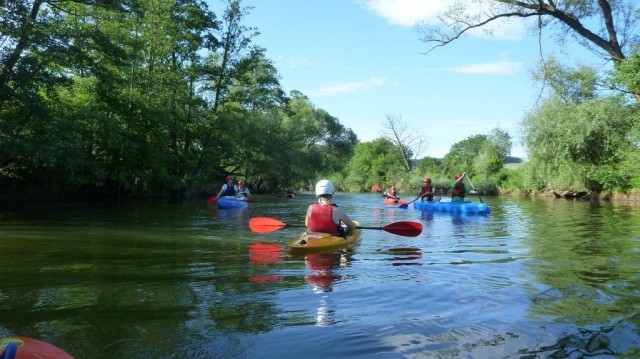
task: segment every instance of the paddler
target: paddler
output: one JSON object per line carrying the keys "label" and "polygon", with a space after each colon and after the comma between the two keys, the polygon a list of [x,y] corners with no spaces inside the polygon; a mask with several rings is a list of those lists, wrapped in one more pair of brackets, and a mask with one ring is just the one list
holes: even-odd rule
{"label": "paddler", "polygon": [[[317,203],[311,204],[308,208],[306,215],[305,222],[309,232],[316,232],[327,233],[337,235],[345,235],[350,231],[356,229],[356,225],[348,216],[343,209],[332,203],[332,199],[334,194],[334,186],[332,182],[328,180],[321,180],[316,184],[315,191],[317,199]],[[346,226],[346,230],[341,226],[341,222]]]}

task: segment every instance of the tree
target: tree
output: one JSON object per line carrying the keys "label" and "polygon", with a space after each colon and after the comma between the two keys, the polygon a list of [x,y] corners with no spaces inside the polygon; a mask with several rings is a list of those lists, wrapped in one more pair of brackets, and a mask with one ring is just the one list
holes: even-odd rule
{"label": "tree", "polygon": [[487,135],[474,135],[453,145],[448,153],[443,157],[443,165],[445,173],[449,175],[458,172],[470,172],[474,167],[473,165],[475,160],[483,148],[487,139]]}
{"label": "tree", "polygon": [[486,177],[493,175],[499,172],[503,167],[507,156],[510,152],[512,144],[508,133],[499,129],[494,129],[487,137],[478,154],[473,161],[473,168],[475,173],[484,175]]}
{"label": "tree", "polygon": [[393,154],[397,149],[395,145],[388,140],[383,138],[378,139],[356,145],[353,156],[346,166],[347,177],[345,181],[350,190],[364,191],[370,189],[373,184],[378,184],[383,186],[396,183],[398,179],[397,174],[403,172],[405,164],[398,155]]}
{"label": "tree", "polygon": [[423,145],[425,141],[423,136],[419,133],[408,129],[406,124],[402,121],[401,117],[397,117],[387,113],[384,128],[384,137],[396,146],[396,151],[400,156],[406,170],[409,171],[412,169],[412,158],[420,154]]}
{"label": "tree", "polygon": [[534,190],[545,188],[560,190],[587,190],[591,191],[612,190],[616,188],[625,188],[630,175],[619,170],[621,160],[638,151],[629,142],[628,132],[633,126],[635,120],[634,111],[619,98],[596,99],[568,104],[556,97],[548,100],[539,108],[526,117],[523,126],[525,130],[524,139],[529,157],[525,181],[529,187]]}
{"label": "tree", "polygon": [[[639,41],[637,31],[640,18],[639,3],[635,0],[590,0],[568,1],[544,0],[483,0],[471,6],[452,5],[441,18],[441,23],[434,25],[423,23],[418,26],[424,42],[433,45],[429,50],[446,45],[475,30],[483,29],[490,33],[488,25],[501,20],[535,18],[540,33],[546,28],[558,27],[554,33],[559,41],[563,42],[569,37],[592,52],[597,57],[619,64],[624,61],[632,48]],[[634,92],[636,97],[640,102],[640,92]]]}
{"label": "tree", "polygon": [[567,103],[571,102],[575,103],[594,98],[597,94],[598,77],[597,72],[594,68],[580,64],[576,69],[570,67],[564,66],[557,60],[553,56],[539,66],[537,70],[533,72],[533,79],[543,84],[548,84],[550,89],[549,93],[560,98]]}

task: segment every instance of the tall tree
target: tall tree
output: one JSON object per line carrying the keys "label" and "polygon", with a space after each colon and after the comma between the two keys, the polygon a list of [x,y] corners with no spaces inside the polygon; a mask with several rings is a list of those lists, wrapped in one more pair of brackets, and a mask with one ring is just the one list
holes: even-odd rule
{"label": "tall tree", "polygon": [[[634,45],[638,43],[638,27],[640,19],[640,3],[636,0],[576,0],[567,1],[545,0],[475,0],[467,6],[457,3],[448,9],[441,18],[441,23],[433,25],[425,23],[418,25],[423,41],[432,45],[429,51],[437,47],[444,46],[475,30],[484,30],[490,33],[489,25],[504,19],[521,19],[532,18],[536,19],[539,32],[557,25],[557,30],[553,32],[560,42],[570,37],[599,57],[618,64],[624,61]],[[640,93],[636,91],[635,96],[640,101]]]}

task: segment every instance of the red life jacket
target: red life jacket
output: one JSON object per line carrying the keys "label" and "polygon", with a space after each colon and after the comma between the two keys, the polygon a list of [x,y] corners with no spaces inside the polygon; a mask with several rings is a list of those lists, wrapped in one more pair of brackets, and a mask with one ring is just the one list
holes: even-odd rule
{"label": "red life jacket", "polygon": [[462,182],[458,182],[454,188],[453,186],[452,195],[453,196],[459,196],[464,197],[466,191],[463,183]]}
{"label": "red life jacket", "polygon": [[312,205],[312,209],[310,217],[308,223],[309,230],[313,232],[334,233],[339,233],[339,226],[333,221],[332,217],[333,205],[321,205],[318,203]]}
{"label": "red life jacket", "polygon": [[421,197],[429,199],[433,199],[433,187],[429,185],[426,185],[422,187],[420,192],[419,195]]}

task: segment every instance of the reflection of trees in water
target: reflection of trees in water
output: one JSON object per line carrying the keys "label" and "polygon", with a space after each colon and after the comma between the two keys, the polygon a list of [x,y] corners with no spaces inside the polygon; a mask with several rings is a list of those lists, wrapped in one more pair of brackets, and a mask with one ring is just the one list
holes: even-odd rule
{"label": "reflection of trees in water", "polygon": [[533,259],[525,263],[536,285],[529,288],[532,304],[530,312],[532,316],[551,317],[558,321],[573,323],[581,326],[607,323],[614,316],[626,316],[637,308],[637,291],[640,286],[638,275],[637,257],[638,243],[633,234],[635,223],[640,223],[640,219],[635,220],[628,218],[629,214],[625,209],[606,205],[596,205],[587,203],[560,201],[547,202],[543,201],[536,201],[526,210],[532,219],[530,224],[524,227],[527,245]]}

